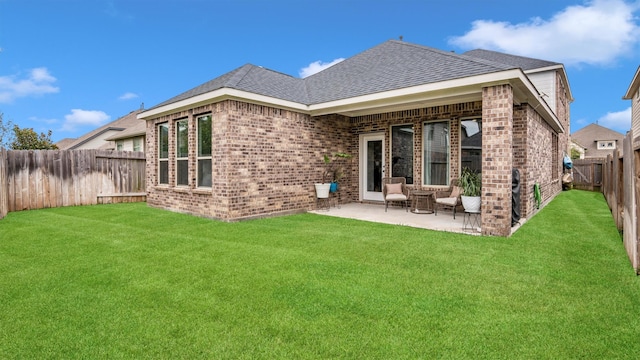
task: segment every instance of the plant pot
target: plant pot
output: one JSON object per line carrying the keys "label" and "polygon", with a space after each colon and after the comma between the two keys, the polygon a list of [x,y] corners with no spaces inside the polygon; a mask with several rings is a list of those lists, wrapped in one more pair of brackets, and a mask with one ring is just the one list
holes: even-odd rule
{"label": "plant pot", "polygon": [[331,183],[324,183],[322,184],[315,184],[316,194],[317,198],[328,198],[330,189]]}
{"label": "plant pot", "polygon": [[332,182],[330,185],[330,192],[333,193],[337,192],[338,190],[338,183],[336,182]]}
{"label": "plant pot", "polygon": [[466,212],[478,212],[480,211],[481,201],[481,197],[479,196],[466,196],[462,195],[461,198],[462,204]]}

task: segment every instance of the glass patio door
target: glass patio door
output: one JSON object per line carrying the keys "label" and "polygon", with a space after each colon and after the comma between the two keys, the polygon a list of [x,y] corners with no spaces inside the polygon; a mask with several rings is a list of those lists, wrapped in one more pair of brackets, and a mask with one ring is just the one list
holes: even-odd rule
{"label": "glass patio door", "polygon": [[360,142],[360,178],[361,200],[383,201],[382,190],[382,179],[385,175],[384,150],[384,134],[367,134],[361,135]]}

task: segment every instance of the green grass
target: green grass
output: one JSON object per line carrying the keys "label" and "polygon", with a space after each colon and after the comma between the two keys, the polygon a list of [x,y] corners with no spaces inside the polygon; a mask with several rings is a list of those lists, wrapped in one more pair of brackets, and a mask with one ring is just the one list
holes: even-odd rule
{"label": "green grass", "polygon": [[574,190],[561,194],[510,238],[484,237],[439,232],[306,214],[234,223],[225,223],[149,208],[144,203],[74,207],[10,213],[0,224],[0,358],[77,359],[113,358],[320,359],[334,358],[367,359],[449,358],[532,359],[585,358],[592,359],[635,359],[640,353],[640,281],[631,268],[618,233],[602,195]]}

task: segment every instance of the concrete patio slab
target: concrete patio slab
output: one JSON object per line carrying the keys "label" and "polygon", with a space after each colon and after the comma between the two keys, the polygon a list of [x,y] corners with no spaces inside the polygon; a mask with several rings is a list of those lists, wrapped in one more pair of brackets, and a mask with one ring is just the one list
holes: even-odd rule
{"label": "concrete patio slab", "polygon": [[329,209],[310,211],[312,213],[323,215],[354,219],[382,223],[435,230],[462,233],[473,235],[480,235],[480,229],[476,227],[463,230],[463,224],[464,212],[457,212],[454,220],[452,211],[440,211],[437,215],[433,214],[407,212],[405,209],[398,206],[390,206],[386,213],[383,204],[357,203],[350,203],[348,204],[342,204],[339,208],[334,206]]}
{"label": "concrete patio slab", "polygon": [[[463,227],[465,214],[462,210],[456,213],[456,219],[453,219],[453,212],[445,210],[441,211],[437,215],[425,213],[414,213],[398,206],[390,206],[387,212],[384,211],[384,204],[364,203],[350,203],[348,204],[342,204],[340,207],[332,206],[328,209],[310,211],[310,213],[382,223],[420,228],[440,231],[444,231],[469,234],[470,235],[480,235],[481,231],[480,227],[471,226]],[[520,219],[519,223],[511,228],[511,236],[526,222],[526,219]]]}

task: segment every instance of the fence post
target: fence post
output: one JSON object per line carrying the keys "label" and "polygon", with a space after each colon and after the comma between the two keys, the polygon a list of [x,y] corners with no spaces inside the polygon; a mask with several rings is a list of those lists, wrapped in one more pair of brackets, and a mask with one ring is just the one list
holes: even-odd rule
{"label": "fence post", "polygon": [[8,165],[7,161],[7,153],[4,148],[0,147],[0,219],[2,219],[7,215],[8,211],[8,180],[7,169]]}

